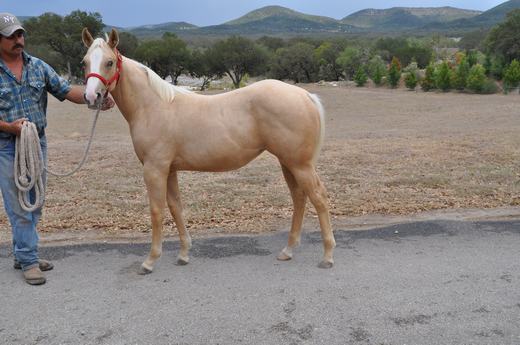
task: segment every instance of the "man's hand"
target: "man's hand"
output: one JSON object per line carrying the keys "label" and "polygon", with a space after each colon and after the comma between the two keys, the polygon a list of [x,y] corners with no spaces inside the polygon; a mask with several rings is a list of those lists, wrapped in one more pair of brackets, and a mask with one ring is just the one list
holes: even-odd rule
{"label": "man's hand", "polygon": [[111,96],[112,95],[106,95],[108,96],[104,98],[101,106],[101,110],[105,111],[110,109],[114,107],[115,103]]}
{"label": "man's hand", "polygon": [[23,118],[14,121],[10,123],[9,124],[8,129],[9,127],[8,132],[16,135],[17,136],[21,136],[22,126],[25,121],[27,121],[27,118]]}

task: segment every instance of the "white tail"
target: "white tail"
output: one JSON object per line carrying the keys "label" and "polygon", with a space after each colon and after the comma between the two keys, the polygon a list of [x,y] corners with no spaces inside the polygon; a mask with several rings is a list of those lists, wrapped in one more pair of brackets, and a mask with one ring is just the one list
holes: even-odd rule
{"label": "white tail", "polygon": [[325,132],[325,111],[323,106],[320,100],[318,95],[309,93],[309,96],[317,108],[320,118],[320,135],[317,147],[316,148],[314,155],[313,160],[315,166],[324,140]]}

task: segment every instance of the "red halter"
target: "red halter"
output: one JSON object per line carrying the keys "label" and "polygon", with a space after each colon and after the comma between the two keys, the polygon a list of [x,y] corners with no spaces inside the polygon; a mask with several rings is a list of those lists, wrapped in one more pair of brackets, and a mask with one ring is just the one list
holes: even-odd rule
{"label": "red halter", "polygon": [[116,85],[120,77],[120,73],[122,69],[122,56],[116,48],[117,61],[116,66],[116,71],[114,75],[108,80],[106,78],[99,74],[95,73],[90,73],[86,76],[85,80],[85,84],[87,82],[90,77],[95,77],[97,78],[105,85],[107,93],[108,93],[110,85],[115,81]]}

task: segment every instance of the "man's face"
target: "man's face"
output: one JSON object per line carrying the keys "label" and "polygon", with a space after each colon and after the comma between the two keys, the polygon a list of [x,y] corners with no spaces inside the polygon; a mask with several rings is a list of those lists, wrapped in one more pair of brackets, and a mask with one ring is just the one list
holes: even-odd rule
{"label": "man's face", "polygon": [[4,36],[0,38],[0,50],[2,54],[6,54],[12,56],[16,56],[21,54],[24,49],[25,43],[25,32],[22,30],[18,30],[10,36],[6,37]]}

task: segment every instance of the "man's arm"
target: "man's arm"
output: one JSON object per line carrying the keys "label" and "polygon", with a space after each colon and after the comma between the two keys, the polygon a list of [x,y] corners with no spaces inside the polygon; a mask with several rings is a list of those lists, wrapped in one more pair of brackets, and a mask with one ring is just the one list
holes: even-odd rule
{"label": "man's arm", "polygon": [[72,85],[70,90],[65,96],[66,99],[74,103],[79,104],[85,104],[84,95],[84,87],[76,85]]}
{"label": "man's arm", "polygon": [[26,118],[22,118],[15,121],[9,123],[9,122],[0,121],[0,132],[5,132],[13,134],[17,136],[21,135],[22,126],[23,122],[27,120]]}

